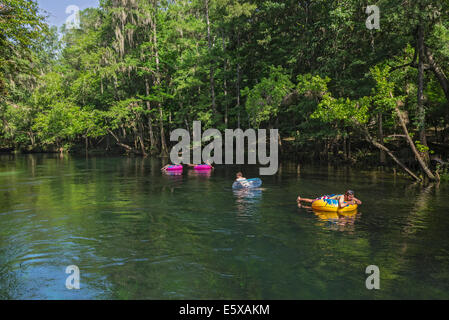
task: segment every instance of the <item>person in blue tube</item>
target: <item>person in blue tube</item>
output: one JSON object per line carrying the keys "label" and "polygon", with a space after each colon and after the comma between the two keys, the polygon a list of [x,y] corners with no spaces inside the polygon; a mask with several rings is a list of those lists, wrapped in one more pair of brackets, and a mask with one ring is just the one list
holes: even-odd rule
{"label": "person in blue tube", "polygon": [[240,172],[239,171],[236,175],[236,181],[240,183],[241,185],[245,187],[249,187],[249,183],[245,177],[242,176],[244,175]]}

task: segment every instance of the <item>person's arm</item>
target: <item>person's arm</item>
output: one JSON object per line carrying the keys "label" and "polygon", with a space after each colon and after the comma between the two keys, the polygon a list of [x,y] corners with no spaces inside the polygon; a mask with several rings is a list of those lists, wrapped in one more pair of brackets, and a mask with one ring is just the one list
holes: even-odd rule
{"label": "person's arm", "polygon": [[344,200],[344,196],[340,196],[342,197],[339,197],[338,201],[339,203],[339,207],[340,209],[346,207],[348,205]]}
{"label": "person's arm", "polygon": [[363,204],[362,203],[362,201],[354,197],[353,200],[353,201],[359,205]]}
{"label": "person's arm", "polygon": [[352,201],[348,201],[347,203],[344,199],[344,196],[341,196],[339,199],[339,208],[341,208],[341,209],[354,204],[354,200]]}

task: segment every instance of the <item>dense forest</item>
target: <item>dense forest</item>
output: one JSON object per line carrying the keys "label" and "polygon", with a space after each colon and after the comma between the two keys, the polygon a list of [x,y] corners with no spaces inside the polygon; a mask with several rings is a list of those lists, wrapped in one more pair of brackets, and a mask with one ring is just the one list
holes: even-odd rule
{"label": "dense forest", "polygon": [[[415,180],[448,180],[449,131],[449,0],[381,0],[369,2],[356,0],[190,0],[102,0],[99,7],[80,11],[80,28],[64,27],[59,31],[49,26],[35,1],[19,0],[0,0],[0,148],[4,151],[36,152],[117,152],[147,156],[167,156],[173,143],[169,141],[170,132],[177,128],[191,129],[194,120],[201,120],[203,129],[278,128],[280,133],[279,148],[282,157],[303,161],[317,161],[356,165],[394,166]],[[370,4],[380,8],[379,28],[368,28]]]}

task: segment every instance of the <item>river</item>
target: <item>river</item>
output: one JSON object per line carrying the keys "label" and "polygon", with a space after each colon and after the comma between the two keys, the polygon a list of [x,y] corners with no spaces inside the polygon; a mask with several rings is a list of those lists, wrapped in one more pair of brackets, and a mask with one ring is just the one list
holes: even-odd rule
{"label": "river", "polygon": [[[185,169],[182,175],[162,175],[160,160],[129,157],[85,157],[50,155],[1,155],[0,160],[0,298],[5,299],[449,299],[449,186],[443,184],[424,187],[412,184],[408,179],[374,170],[358,170],[347,167],[298,166],[285,162],[275,176],[262,176],[262,189],[234,192],[231,187],[236,171],[242,171],[247,178],[259,176],[257,166],[218,166],[208,175]],[[343,216],[320,214],[296,205],[297,196],[314,197],[324,194],[344,192],[349,187],[363,203],[356,213]],[[74,264],[80,269],[80,289],[66,289],[66,267]],[[368,276],[365,269],[371,265],[378,266],[380,273],[380,289],[368,290],[365,283]]]}

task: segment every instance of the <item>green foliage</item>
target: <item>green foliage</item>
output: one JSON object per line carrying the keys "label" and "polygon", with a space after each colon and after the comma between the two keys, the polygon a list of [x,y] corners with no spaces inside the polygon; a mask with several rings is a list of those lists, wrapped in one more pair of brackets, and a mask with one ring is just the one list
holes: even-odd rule
{"label": "green foliage", "polygon": [[422,153],[425,153],[430,152],[428,153],[433,154],[434,152],[433,150],[429,150],[431,149],[427,146],[423,145],[421,141],[420,140],[416,140],[415,143],[415,145],[418,151]]}
{"label": "green foliage", "polygon": [[75,120],[77,118],[79,111],[79,107],[72,105],[68,105],[65,103],[56,102],[48,111],[38,114],[35,120],[35,123],[32,128],[37,132],[37,135],[41,140],[44,145],[49,144],[54,144],[59,147],[62,147],[62,142],[66,139],[72,139],[77,135]]}
{"label": "green foliage", "polygon": [[246,108],[252,123],[255,127],[259,127],[262,122],[268,121],[273,118],[277,117],[283,98],[294,88],[294,84],[289,79],[288,75],[286,75],[284,70],[280,67],[270,66],[270,73],[268,78],[264,78],[250,90],[247,86],[243,91],[243,96],[247,96],[246,103]]}
{"label": "green foliage", "polygon": [[447,182],[445,183],[449,182],[449,169],[444,169],[440,174],[440,181],[443,182]]}
{"label": "green foliage", "polygon": [[[100,6],[81,11],[81,30],[63,28],[60,42],[57,32],[48,28],[39,15],[35,1],[5,0],[0,7],[0,92],[8,91],[8,96],[0,93],[0,142],[3,147],[30,148],[83,144],[87,138],[99,141],[112,131],[121,144],[135,151],[163,150],[163,140],[173,128],[191,126],[193,120],[200,120],[205,128],[268,127],[277,126],[283,137],[306,150],[322,150],[330,144],[341,147],[346,139],[353,144],[362,144],[357,128],[362,124],[373,136],[377,136],[380,116],[385,142],[399,149],[405,145],[405,141],[385,137],[397,135],[399,126],[394,108],[398,99],[404,102],[401,110],[407,117],[410,135],[416,134],[422,126],[435,127],[440,143],[447,144],[449,114],[446,97],[441,82],[429,67],[424,78],[425,114],[419,114],[417,108],[416,29],[422,27],[427,48],[444,74],[449,73],[449,13],[447,1],[400,2],[387,0],[381,2],[381,31],[370,31],[365,28],[365,4],[352,0],[307,2],[260,0],[219,0],[206,2],[202,0],[184,1],[102,1]],[[428,151],[426,147],[416,143],[419,150]]]}
{"label": "green foliage", "polygon": [[7,140],[12,141],[19,145],[26,144],[30,143],[29,131],[28,130],[34,121],[34,117],[33,110],[29,107],[17,105],[6,106],[8,107],[4,111],[3,115],[4,119],[4,126],[2,129],[3,139]]}
{"label": "green foliage", "polygon": [[0,37],[0,100],[6,93],[6,75],[16,75],[19,73],[30,74],[33,70],[29,67],[32,60],[31,48],[34,41],[41,40],[47,31],[47,26],[43,22],[43,17],[38,14],[38,7],[35,1],[23,0],[3,0],[0,6],[0,30],[2,30]]}
{"label": "green foliage", "polygon": [[390,72],[391,68],[387,66],[383,68],[376,66],[370,69],[370,73],[372,77],[376,82],[376,87],[372,89],[373,103],[376,107],[376,111],[383,112],[390,112],[395,107],[397,99],[401,99],[401,97],[392,97],[389,95],[395,92],[395,83],[390,81],[389,82]]}

